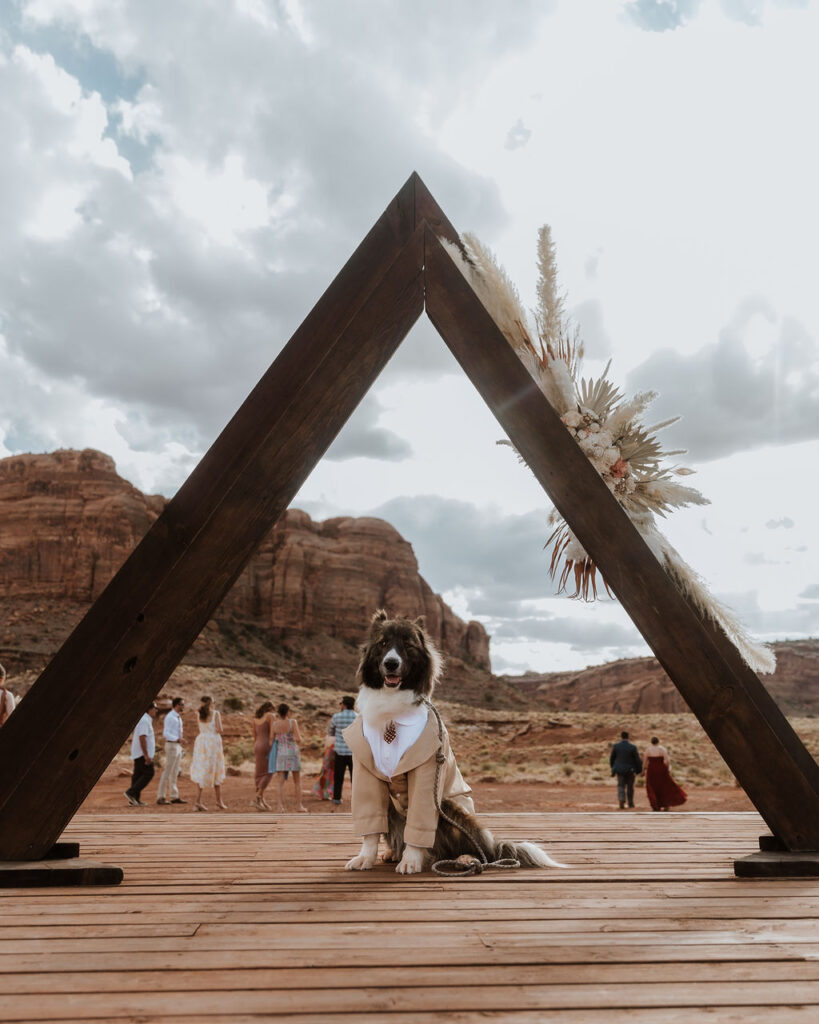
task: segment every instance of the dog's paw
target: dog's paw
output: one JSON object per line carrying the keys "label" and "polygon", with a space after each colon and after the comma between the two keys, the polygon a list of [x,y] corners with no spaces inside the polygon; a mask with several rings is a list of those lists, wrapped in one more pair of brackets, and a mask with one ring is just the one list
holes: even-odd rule
{"label": "dog's paw", "polygon": [[382,855],[382,861],[385,863],[394,863],[398,861],[399,857],[397,853],[391,848],[387,847]]}
{"label": "dog's paw", "polygon": [[351,871],[354,870],[369,870],[373,868],[375,862],[374,857],[363,854],[359,854],[349,860],[345,865],[345,870]]}
{"label": "dog's paw", "polygon": [[425,854],[422,849],[408,846],[405,851],[401,860],[396,867],[396,872],[403,874],[411,874],[423,872],[424,866]]}

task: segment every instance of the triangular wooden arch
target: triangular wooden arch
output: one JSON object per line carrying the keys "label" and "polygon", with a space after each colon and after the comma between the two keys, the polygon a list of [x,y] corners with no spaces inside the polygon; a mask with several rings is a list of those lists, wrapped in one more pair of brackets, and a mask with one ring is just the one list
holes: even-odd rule
{"label": "triangular wooden arch", "polygon": [[458,242],[458,236],[418,176],[412,175],[157,521],[53,659],[0,733],[0,860],[37,860],[46,854],[226,594],[259,542],[285,509],[424,309],[444,340],[596,564],[773,833],[789,851],[819,851],[819,768],[762,684],[718,627],[704,619],[671,581],[551,408],[438,238]]}

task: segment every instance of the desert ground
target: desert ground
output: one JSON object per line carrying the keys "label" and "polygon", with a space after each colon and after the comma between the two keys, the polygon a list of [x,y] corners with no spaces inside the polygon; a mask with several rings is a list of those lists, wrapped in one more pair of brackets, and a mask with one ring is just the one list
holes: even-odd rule
{"label": "desert ground", "polygon": [[[692,714],[631,715],[546,711],[531,707],[513,711],[443,702],[439,704],[464,776],[473,789],[478,811],[618,810],[615,787],[608,765],[610,745],[625,728],[642,750],[656,734],[670,751],[673,777],[686,789],[689,799],[680,811],[741,811],[753,808]],[[301,687],[230,669],[202,669],[182,666],[172,677],[158,701],[168,703],[174,694],[187,698],[184,717],[186,753],[179,785],[187,804],[157,808],[155,801],[159,772],[142,797],[150,807],[167,813],[191,813],[195,789],[187,774],[197,728],[196,709],[200,695],[210,693],[223,711],[225,754],[229,773],[222,791],[231,812],[248,812],[254,794],[251,721],[255,707],[266,699],[289,704],[304,736],[302,751],[304,801],[310,813],[331,813],[333,805],[310,795],[320,768],[327,723],[339,706],[340,691]],[[129,743],[125,743],[81,808],[90,813],[129,809],[124,794],[130,778]],[[819,719],[801,718],[791,722],[815,757],[819,750]],[[636,798],[637,810],[650,810],[640,778]],[[286,810],[294,811],[292,780],[285,785]],[[156,727],[159,762],[162,757],[161,718]],[[349,810],[349,780],[342,810]],[[273,788],[268,802],[275,804]],[[214,808],[212,792],[207,802]]]}
{"label": "desert ground", "polygon": [[[610,784],[591,784],[514,782],[492,783],[468,780],[472,786],[477,812],[618,811],[614,779]],[[142,794],[147,808],[130,808],[123,794],[131,777],[126,762],[111,765],[81,807],[83,813],[101,813],[128,810],[137,815],[146,810],[175,814],[192,812],[196,789],[184,771],[179,781],[180,796],[189,802],[184,805],[168,805],[160,807],[155,804],[158,774]],[[673,809],[677,812],[746,811],[754,809],[744,792],[736,786],[706,786],[688,788],[689,800],[684,806]],[[228,776],[222,788],[223,797],[229,808],[228,812],[217,812],[212,792],[204,797],[212,813],[230,813],[256,811],[251,802],[254,794],[253,772],[248,766],[241,774]],[[316,773],[308,771],[305,775],[303,787],[304,804],[310,814],[332,813],[335,809],[331,803],[310,795]],[[293,781],[285,782],[285,813],[295,813]],[[639,779],[635,794],[636,811],[651,810]],[[349,777],[345,782],[342,812],[349,812]],[[268,791],[268,803],[275,805],[275,788]]]}

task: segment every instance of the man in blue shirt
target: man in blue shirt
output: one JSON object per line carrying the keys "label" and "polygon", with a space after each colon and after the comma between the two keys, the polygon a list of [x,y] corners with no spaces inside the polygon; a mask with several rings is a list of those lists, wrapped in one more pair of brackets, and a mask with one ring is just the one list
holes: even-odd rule
{"label": "man in blue shirt", "polygon": [[642,773],[643,767],[637,747],[629,741],[629,735],[628,731],[623,731],[619,742],[613,744],[610,755],[611,776],[617,776],[618,799],[620,809],[625,809],[627,799],[629,808],[634,808],[634,785],[635,775]]}
{"label": "man in blue shirt", "polygon": [[328,729],[328,736],[334,736],[334,748],[333,805],[340,805],[345,772],[348,767],[351,780],[353,771],[352,752],[344,740],[342,733],[357,717],[354,708],[355,699],[349,695],[344,695],[341,700],[341,710],[332,716]]}

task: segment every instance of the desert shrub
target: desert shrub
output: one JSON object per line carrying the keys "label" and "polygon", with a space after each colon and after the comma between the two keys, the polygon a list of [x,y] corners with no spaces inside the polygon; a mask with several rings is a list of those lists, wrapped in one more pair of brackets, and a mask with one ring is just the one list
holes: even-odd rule
{"label": "desert shrub", "polygon": [[254,746],[252,740],[244,739],[228,745],[225,750],[225,756],[228,763],[234,766],[238,766],[246,761],[253,760],[254,754]]}
{"label": "desert shrub", "polygon": [[223,708],[232,711],[242,711],[245,707],[245,702],[242,698],[235,696],[228,696],[223,701]]}

